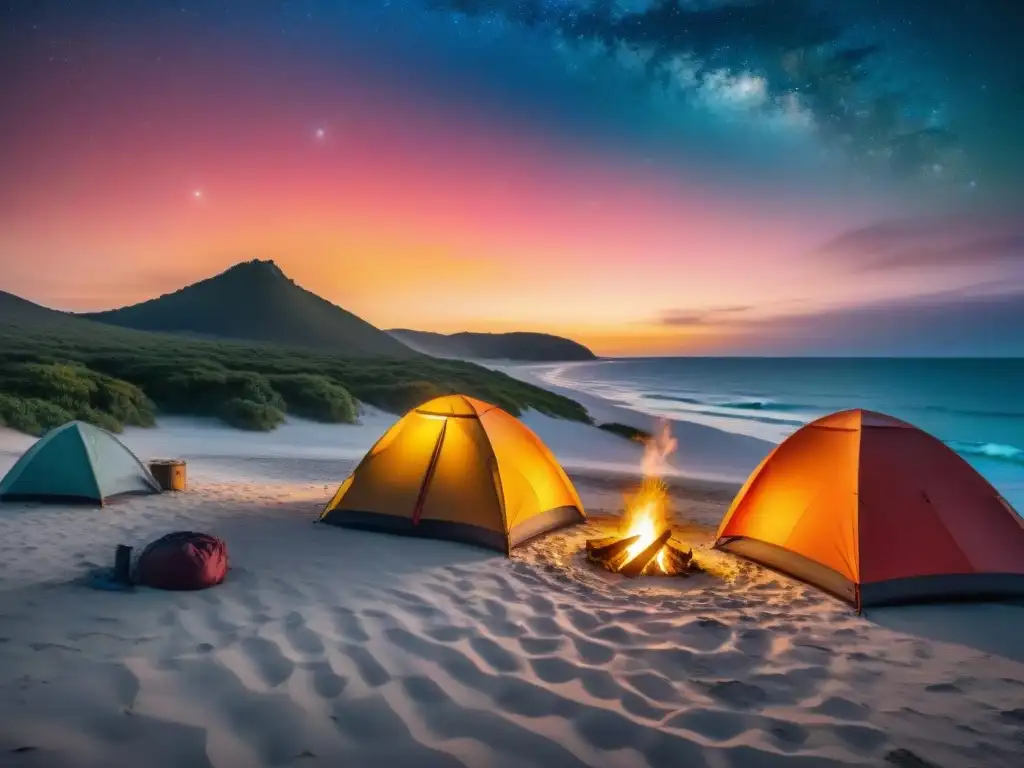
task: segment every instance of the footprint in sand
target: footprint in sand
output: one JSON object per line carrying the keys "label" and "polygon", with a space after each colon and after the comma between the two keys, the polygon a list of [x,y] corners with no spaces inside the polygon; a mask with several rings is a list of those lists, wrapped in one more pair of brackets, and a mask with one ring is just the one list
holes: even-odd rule
{"label": "footprint in sand", "polygon": [[837,696],[833,696],[826,699],[820,704],[812,708],[813,711],[838,720],[858,721],[867,719],[870,713],[868,707],[848,699]]}
{"label": "footprint in sand", "polygon": [[649,699],[663,702],[674,703],[681,700],[680,694],[668,679],[655,673],[647,672],[641,672],[624,677],[628,684]]}
{"label": "footprint in sand", "polygon": [[665,728],[688,731],[697,734],[708,741],[723,742],[732,740],[749,730],[746,721],[732,713],[721,710],[699,708],[685,711],[674,716],[664,723]]}
{"label": "footprint in sand", "polygon": [[880,747],[888,741],[888,736],[883,732],[870,726],[862,725],[841,724],[831,728],[837,737],[845,743],[852,749],[859,752],[869,753],[877,751]]}
{"label": "footprint in sand", "polygon": [[423,676],[410,676],[402,679],[401,683],[404,690],[411,700],[419,704],[438,705],[448,701],[449,697],[435,681]]}
{"label": "footprint in sand", "polygon": [[472,637],[469,642],[470,646],[480,657],[484,661],[497,672],[512,673],[517,672],[522,666],[521,661],[508,651],[489,638],[483,637]]}
{"label": "footprint in sand", "polygon": [[391,681],[391,675],[365,647],[358,645],[342,644],[341,649],[352,661],[361,679],[373,689],[382,686]]}
{"label": "footprint in sand", "polygon": [[492,694],[493,701],[499,710],[513,715],[532,718],[558,717],[567,717],[575,713],[577,705],[541,685],[515,677],[501,678]]}
{"label": "footprint in sand", "polygon": [[424,634],[434,640],[444,643],[453,643],[473,636],[475,631],[468,628],[449,625],[441,625],[423,629]]}
{"label": "footprint in sand", "polygon": [[770,734],[781,747],[795,750],[804,744],[810,735],[808,729],[798,724],[782,721],[766,721],[760,729]]}
{"label": "footprint in sand", "polygon": [[333,611],[333,622],[338,633],[345,639],[354,642],[360,643],[369,641],[369,636],[363,626],[362,621],[358,615],[348,609],[342,608],[335,608]]}
{"label": "footprint in sand", "polygon": [[258,637],[249,637],[242,640],[240,644],[241,651],[248,662],[255,670],[260,678],[267,686],[274,687],[279,686],[290,678],[295,668],[295,663],[284,656],[277,644],[270,640]]}
{"label": "footprint in sand", "polygon": [[529,637],[519,637],[517,640],[524,652],[531,655],[545,655],[554,653],[560,649],[565,643],[564,637],[547,638]]}
{"label": "footprint in sand", "polygon": [[617,624],[610,624],[601,627],[595,631],[588,633],[592,638],[610,643],[616,645],[629,645],[641,642],[639,638],[637,638],[628,630]]}
{"label": "footprint in sand", "polygon": [[623,691],[620,700],[620,705],[625,712],[639,719],[660,722],[675,710],[655,706],[645,698],[631,691]]}
{"label": "footprint in sand", "polygon": [[411,736],[407,725],[388,703],[385,699],[379,696],[371,696],[364,698],[346,700],[343,705],[337,705],[331,719],[342,733],[356,743],[368,745],[392,744],[410,740]]}
{"label": "footprint in sand", "polygon": [[566,660],[558,657],[544,657],[530,660],[530,665],[539,679],[546,683],[553,684],[565,683],[575,679],[578,675],[578,668]]}
{"label": "footprint in sand", "polygon": [[526,600],[526,604],[535,614],[545,616],[552,616],[556,613],[554,603],[548,598],[538,595],[533,595]]}
{"label": "footprint in sand", "polygon": [[605,670],[580,668],[578,678],[585,691],[593,698],[604,701],[612,701],[621,698],[625,692],[622,686]]}
{"label": "footprint in sand", "polygon": [[385,638],[397,648],[420,659],[430,661],[440,666],[449,676],[466,686],[484,692],[492,690],[497,679],[489,675],[479,668],[474,661],[461,651],[448,646],[434,643],[405,629],[393,628],[384,631]]}
{"label": "footprint in sand", "polygon": [[526,624],[535,634],[545,638],[560,638],[564,636],[564,632],[555,619],[547,616],[537,616],[525,619]]}
{"label": "footprint in sand", "polygon": [[597,616],[587,612],[576,609],[571,609],[566,612],[566,617],[572,626],[577,630],[581,632],[588,633],[598,628],[602,623]]}
{"label": "footprint in sand", "polygon": [[681,682],[689,681],[696,674],[708,674],[707,666],[701,658],[692,651],[682,648],[658,648],[654,649],[639,649],[631,653],[641,664],[659,671],[669,679]]}
{"label": "footprint in sand", "polygon": [[671,622],[663,620],[650,620],[638,624],[637,628],[642,632],[649,635],[656,636],[663,635],[676,630],[676,625]]}
{"label": "footprint in sand", "polygon": [[701,617],[693,621],[687,623],[680,627],[677,642],[686,647],[705,652],[715,650],[721,647],[732,638],[732,629],[717,619]]}
{"label": "footprint in sand", "polygon": [[1024,708],[1015,708],[1015,709],[1000,711],[1000,716],[1006,720],[1022,725],[1024,725]]}
{"label": "footprint in sand", "polygon": [[221,615],[219,610],[212,610],[203,613],[202,618],[204,624],[213,632],[217,634],[228,635],[234,635],[242,628],[234,624],[225,620]]}
{"label": "footprint in sand", "polygon": [[572,639],[580,658],[585,664],[592,665],[602,665],[610,663],[615,658],[615,652],[612,647],[578,637],[573,637]]}
{"label": "footprint in sand", "polygon": [[638,730],[633,722],[623,715],[613,711],[595,707],[586,709],[572,723],[580,735],[589,745],[598,750],[616,750],[634,747],[633,741],[637,736]]}
{"label": "footprint in sand", "polygon": [[704,683],[710,696],[732,707],[746,709],[754,707],[767,701],[768,697],[766,692],[760,687],[736,680],[729,680],[715,683],[708,685]]}
{"label": "footprint in sand", "polygon": [[308,670],[312,673],[314,691],[323,699],[334,699],[341,695],[347,684],[347,680],[334,672],[329,662],[325,661],[304,662],[301,667]]}
{"label": "footprint in sand", "polygon": [[487,618],[483,618],[481,622],[486,629],[492,634],[499,637],[508,638],[516,638],[522,636],[526,630],[521,626],[503,617],[491,617]]}
{"label": "footprint in sand", "polygon": [[324,653],[325,647],[319,636],[306,625],[305,619],[300,613],[293,611],[285,617],[283,624],[284,635],[289,644],[300,654],[311,655],[320,655]]}
{"label": "footprint in sand", "polygon": [[767,630],[759,628],[748,628],[740,631],[737,635],[735,642],[737,650],[746,655],[762,658],[767,654],[772,645],[772,639],[771,635]]}

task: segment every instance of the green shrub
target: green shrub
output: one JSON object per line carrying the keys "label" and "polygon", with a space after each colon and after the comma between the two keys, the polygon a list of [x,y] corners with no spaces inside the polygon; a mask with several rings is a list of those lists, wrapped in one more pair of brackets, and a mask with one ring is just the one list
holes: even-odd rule
{"label": "green shrub", "polygon": [[96,424],[112,431],[121,431],[124,424],[151,426],[155,423],[154,406],[141,390],[135,385],[92,370],[80,363],[27,363],[21,362],[3,368],[0,374],[0,391],[16,398],[24,404],[13,419],[22,420],[30,427],[34,422],[44,429],[54,425],[52,420],[62,417],[64,421],[78,419]]}
{"label": "green shrub", "polygon": [[354,423],[358,414],[357,403],[348,390],[325,376],[313,374],[279,374],[269,377],[271,386],[284,398],[288,412],[301,417],[317,421],[331,423]]}
{"label": "green shrub", "polygon": [[90,407],[75,414],[77,419],[91,423],[113,433],[119,433],[123,431],[124,424],[113,415]]}
{"label": "green shrub", "polygon": [[56,404],[36,398],[21,398],[0,392],[0,425],[37,437],[50,429],[74,419],[74,415]]}
{"label": "green shrub", "polygon": [[401,414],[436,397],[451,394],[453,390],[430,381],[413,381],[397,383],[387,383],[375,385],[367,385],[360,388],[359,393],[360,399],[383,410],[397,414]]}
{"label": "green shrub", "polygon": [[608,432],[633,441],[644,443],[652,438],[652,434],[644,430],[620,423],[614,422],[599,424],[599,428]]}
{"label": "green shrub", "polygon": [[246,430],[257,431],[269,431],[280,425],[285,419],[285,415],[280,409],[268,404],[237,398],[233,398],[220,406],[217,414],[224,422],[233,427]]}

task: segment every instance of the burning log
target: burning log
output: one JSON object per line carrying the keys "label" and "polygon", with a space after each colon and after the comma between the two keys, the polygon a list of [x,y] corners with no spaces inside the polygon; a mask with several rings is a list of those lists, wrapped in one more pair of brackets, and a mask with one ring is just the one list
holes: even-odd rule
{"label": "burning log", "polygon": [[[671,539],[671,531],[667,529],[653,539],[637,535],[625,537],[616,536],[587,540],[586,545],[588,560],[609,570],[631,577],[636,577],[644,574],[653,575],[685,576],[700,570],[693,557],[692,550],[683,550],[679,544]],[[648,540],[647,544],[640,552],[630,553],[638,544]]]}
{"label": "burning log", "polygon": [[615,536],[610,536],[597,539],[593,539],[587,540],[586,545],[587,552],[590,553],[597,549],[599,549],[615,543],[621,541],[621,537]]}
{"label": "burning log", "polygon": [[693,559],[692,549],[684,551],[670,539],[665,545],[665,554],[668,565],[669,572],[681,575],[685,575],[690,572],[698,570],[698,567]]}
{"label": "burning log", "polygon": [[619,572],[630,577],[634,577],[639,576],[650,563],[658,557],[660,552],[669,540],[671,533],[669,530],[665,530],[652,542],[638,554],[619,569]]}
{"label": "burning log", "polygon": [[639,539],[639,535],[626,538],[614,537],[587,541],[588,557],[592,562],[607,566],[615,560]]}

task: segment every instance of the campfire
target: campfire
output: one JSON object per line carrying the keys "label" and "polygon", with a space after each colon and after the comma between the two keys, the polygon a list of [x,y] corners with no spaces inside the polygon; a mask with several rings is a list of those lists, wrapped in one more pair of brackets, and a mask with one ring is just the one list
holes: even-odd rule
{"label": "campfire", "polygon": [[687,575],[697,569],[692,557],[692,551],[673,541],[670,523],[668,489],[661,477],[668,456],[675,450],[677,442],[671,435],[668,425],[663,424],[658,434],[646,442],[642,468],[643,479],[637,492],[627,499],[617,535],[588,540],[586,544],[588,560],[611,571],[634,577],[644,575]]}

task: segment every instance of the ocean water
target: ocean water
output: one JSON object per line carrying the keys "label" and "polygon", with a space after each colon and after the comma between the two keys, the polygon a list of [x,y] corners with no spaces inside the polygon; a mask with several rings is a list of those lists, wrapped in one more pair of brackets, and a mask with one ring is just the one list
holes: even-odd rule
{"label": "ocean water", "polygon": [[939,437],[977,468],[1019,512],[1024,512],[1024,359],[991,359],[651,358],[647,359],[617,359],[549,366],[537,370],[542,379],[556,385],[598,395],[648,414],[704,424],[730,432],[754,436],[777,443],[809,421],[835,411],[857,407],[883,412],[907,421]]}

